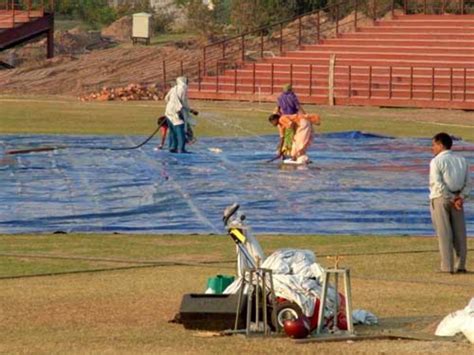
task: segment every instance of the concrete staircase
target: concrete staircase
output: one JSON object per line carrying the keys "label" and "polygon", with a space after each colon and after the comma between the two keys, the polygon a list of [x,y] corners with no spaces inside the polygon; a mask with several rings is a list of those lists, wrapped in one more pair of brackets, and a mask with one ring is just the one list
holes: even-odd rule
{"label": "concrete staircase", "polygon": [[358,27],[356,32],[339,34],[338,38],[321,40],[318,44],[301,46],[298,50],[284,52],[283,55],[254,62],[230,64],[217,75],[202,77],[199,83],[191,83],[189,98],[228,100],[274,101],[283,84],[291,82],[301,101],[306,103],[327,104],[330,96],[329,81],[329,62],[331,54],[335,56],[333,95],[335,105],[361,105],[474,109],[474,15],[399,15],[390,20],[376,21],[373,26]]}

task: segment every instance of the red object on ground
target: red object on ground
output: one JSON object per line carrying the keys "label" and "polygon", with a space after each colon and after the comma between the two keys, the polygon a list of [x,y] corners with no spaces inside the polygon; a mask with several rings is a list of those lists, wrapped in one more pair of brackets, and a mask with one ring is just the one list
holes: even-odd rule
{"label": "red object on ground", "polygon": [[[339,292],[339,301],[337,319],[337,327],[341,330],[347,330],[348,328],[346,316],[345,311],[345,297]],[[310,326],[311,332],[317,328],[318,317],[319,313],[320,301],[318,298],[315,303],[314,311],[313,315],[310,319]],[[333,318],[326,321],[325,326],[332,327],[334,320]]]}
{"label": "red object on ground", "polygon": [[291,320],[286,320],[284,323],[284,330],[287,335],[292,338],[299,339],[307,337],[309,335],[310,331],[308,322],[303,318],[297,318],[299,319]]}

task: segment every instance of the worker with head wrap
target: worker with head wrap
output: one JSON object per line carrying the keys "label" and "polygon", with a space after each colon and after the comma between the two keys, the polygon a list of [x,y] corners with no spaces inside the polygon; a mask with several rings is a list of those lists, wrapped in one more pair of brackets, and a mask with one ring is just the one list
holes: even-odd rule
{"label": "worker with head wrap", "polygon": [[185,146],[187,142],[186,136],[192,135],[191,125],[195,124],[190,114],[193,113],[197,116],[198,112],[190,108],[187,97],[188,85],[188,81],[186,77],[178,77],[176,80],[176,85],[170,89],[165,98],[166,105],[165,114],[168,120],[169,134],[169,151],[173,153],[187,153]]}
{"label": "worker with head wrap", "polygon": [[[277,100],[277,106],[275,110],[274,109],[274,114],[283,115],[293,115],[299,113],[306,114],[300,103],[296,95],[293,91],[291,84],[286,84],[283,86],[283,90]],[[295,129],[291,128],[284,131],[284,136],[280,138],[280,142],[278,148],[278,153],[283,157],[291,156],[293,138],[295,133]]]}

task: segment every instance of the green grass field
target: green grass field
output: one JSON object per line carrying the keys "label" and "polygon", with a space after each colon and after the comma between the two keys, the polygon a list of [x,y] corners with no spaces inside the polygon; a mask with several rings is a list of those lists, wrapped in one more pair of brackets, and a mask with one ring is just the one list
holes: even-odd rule
{"label": "green grass field", "polygon": [[[359,334],[396,334],[413,336],[424,340],[380,340],[300,345],[287,338],[265,339],[246,339],[242,337],[214,337],[207,333],[184,330],[181,325],[167,323],[178,310],[183,293],[203,292],[208,277],[218,274],[233,274],[235,269],[235,247],[228,236],[52,234],[48,235],[0,235],[0,353],[156,353],[165,354],[188,353],[317,353],[440,353],[472,354],[472,347],[461,336],[445,341],[431,338],[438,322],[447,314],[464,307],[474,294],[474,274],[445,275],[437,273],[439,259],[436,238],[357,236],[259,236],[260,241],[267,255],[278,248],[291,247],[313,250],[322,264],[328,267],[332,262],[327,256],[343,255],[342,265],[350,267],[352,276],[353,307],[369,310],[379,317],[380,325],[371,327],[355,327]],[[0,126],[3,134],[35,133],[58,134],[128,134],[147,135],[154,129],[156,118],[164,112],[162,103],[139,102],[125,103],[81,103],[73,98],[43,97],[4,97],[0,98]],[[429,137],[442,130],[474,142],[474,117],[472,113],[457,111],[306,106],[307,111],[320,113],[323,118],[322,132],[356,130],[406,137]],[[204,136],[257,135],[275,133],[265,119],[273,105],[252,103],[192,102],[200,112],[198,134]],[[474,239],[470,237],[468,269],[473,270]]]}

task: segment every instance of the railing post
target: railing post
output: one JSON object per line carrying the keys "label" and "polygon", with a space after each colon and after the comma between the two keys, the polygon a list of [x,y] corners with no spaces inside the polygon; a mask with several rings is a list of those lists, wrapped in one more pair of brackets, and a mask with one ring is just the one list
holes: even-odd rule
{"label": "railing post", "polygon": [[302,39],[302,20],[301,15],[298,19],[298,47],[301,47]]}
{"label": "railing post", "polygon": [[237,93],[237,66],[238,65],[234,64],[234,93]]}
{"label": "railing post", "polygon": [[273,95],[274,91],[274,63],[271,63],[271,95]]}
{"label": "railing post", "polygon": [[245,61],[245,35],[242,35],[241,38],[241,58],[243,64]]}
{"label": "railing post", "polygon": [[183,62],[181,59],[180,64],[180,76],[184,76],[184,71]]}
{"label": "railing post", "polygon": [[428,1],[424,0],[424,15],[428,14],[427,13],[427,2]]}
{"label": "railing post", "polygon": [[203,71],[203,75],[205,76],[207,72],[206,71],[206,50],[207,46],[203,47],[203,69],[202,67]]}
{"label": "railing post", "polygon": [[373,6],[373,20],[374,24],[376,22],[377,14],[377,0],[373,0],[372,2]]}
{"label": "railing post", "polygon": [[348,67],[348,98],[351,98],[352,94],[352,82],[351,84],[352,76],[352,67],[350,64]]}
{"label": "railing post", "polygon": [[435,69],[436,68],[432,67],[431,76],[431,98],[432,102],[434,100],[435,82]]}
{"label": "railing post", "polygon": [[167,87],[166,68],[166,63],[164,59],[162,63],[163,75],[163,85],[165,92]]}
{"label": "railing post", "polygon": [[14,0],[11,1],[12,13],[12,24],[14,28],[15,26],[15,7]]}
{"label": "railing post", "polygon": [[199,61],[198,64],[198,91],[201,91],[201,61]]}
{"label": "railing post", "polygon": [[256,64],[257,63],[253,62],[253,80],[252,89],[252,93],[255,93],[256,89]]}
{"label": "railing post", "polygon": [[222,44],[222,59],[225,60],[226,58],[226,51],[225,53],[226,45],[226,41],[223,41]]}
{"label": "railing post", "polygon": [[263,31],[261,32],[260,41],[260,53],[262,59],[264,55],[264,42]]}
{"label": "railing post", "polygon": [[284,24],[280,23],[280,44],[279,42],[280,50],[280,55],[282,55],[283,51],[283,25]]}
{"label": "railing post", "polygon": [[393,78],[393,69],[391,65],[389,68],[389,99],[391,99],[393,94],[392,92]]}
{"label": "railing post", "polygon": [[467,83],[467,70],[468,69],[464,68],[464,72],[463,75],[464,73],[463,77],[464,75],[463,82],[463,101],[466,101],[466,95],[467,87],[466,89]]}
{"label": "railing post", "polygon": [[404,0],[404,14],[407,15],[408,11],[408,0]]}
{"label": "railing post", "polygon": [[464,13],[465,6],[465,2],[464,0],[460,0],[460,5],[461,9],[460,10],[462,16]]}
{"label": "railing post", "polygon": [[216,85],[215,92],[218,93],[219,91],[219,62],[220,61],[216,60]]}
{"label": "railing post", "polygon": [[450,71],[450,101],[453,101],[453,69],[451,66]]}
{"label": "railing post", "polygon": [[370,99],[372,95],[372,65],[370,65],[369,68],[369,77],[368,90],[369,88],[368,93],[368,98]]}
{"label": "railing post", "polygon": [[445,12],[446,1],[444,0],[442,2],[442,14],[446,13]]}
{"label": "railing post", "polygon": [[355,0],[354,10],[355,14],[354,23],[354,31],[357,31],[358,12],[358,0]]}
{"label": "railing post", "polygon": [[290,63],[290,85],[293,85],[293,63]]}
{"label": "railing post", "polygon": [[320,40],[320,11],[318,11],[317,14],[317,41],[319,44]]}

